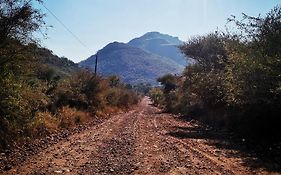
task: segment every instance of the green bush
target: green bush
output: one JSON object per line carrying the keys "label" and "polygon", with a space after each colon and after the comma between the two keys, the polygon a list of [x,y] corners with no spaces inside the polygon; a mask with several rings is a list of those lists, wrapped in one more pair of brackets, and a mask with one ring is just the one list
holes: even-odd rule
{"label": "green bush", "polygon": [[[74,63],[66,58],[53,55],[51,51],[45,48],[41,48],[34,40],[33,33],[40,29],[44,25],[43,16],[39,10],[33,7],[32,1],[26,0],[1,0],[0,3],[0,70],[0,151],[4,149],[8,149],[16,142],[31,138],[42,137],[59,129],[72,127],[89,120],[92,115],[97,111],[101,112],[105,104],[102,97],[105,92],[115,88],[118,93],[114,95],[113,101],[117,98],[116,108],[126,108],[138,102],[138,97],[133,91],[126,89],[117,76],[113,76],[108,79],[104,79],[89,72],[81,69]],[[119,109],[115,109],[111,111],[116,111]]]}
{"label": "green bush", "polygon": [[167,110],[172,112],[195,116],[201,120],[211,124],[229,129],[245,137],[257,138],[257,140],[277,141],[281,138],[281,131],[279,126],[281,109],[281,49],[281,7],[277,6],[264,17],[252,17],[244,15],[242,20],[238,21],[235,17],[228,20],[234,22],[238,29],[238,33],[229,33],[218,32],[204,36],[195,37],[179,47],[186,56],[191,57],[195,60],[195,64],[187,67],[182,77],[168,76],[158,79],[163,85],[164,105]]}
{"label": "green bush", "polygon": [[164,95],[163,91],[159,88],[154,88],[149,91],[149,96],[151,99],[154,105],[158,106],[162,106],[164,103]]}
{"label": "green bush", "polygon": [[117,88],[115,87],[116,88],[111,88],[107,89],[104,93],[104,98],[106,102],[106,104],[110,106],[114,106],[122,108],[127,108],[131,105],[133,104],[137,104],[138,102],[138,96],[132,91],[126,89],[122,87]]}
{"label": "green bush", "polygon": [[49,109],[50,110],[54,113],[60,108],[64,106],[70,106],[71,108],[75,108],[83,110],[88,110],[92,112],[96,112],[94,111],[99,107],[100,101],[98,95],[101,90],[99,86],[100,86],[100,78],[89,72],[85,71],[80,71],[65,79],[59,82],[59,83],[50,95],[50,96],[52,100],[48,107]]}

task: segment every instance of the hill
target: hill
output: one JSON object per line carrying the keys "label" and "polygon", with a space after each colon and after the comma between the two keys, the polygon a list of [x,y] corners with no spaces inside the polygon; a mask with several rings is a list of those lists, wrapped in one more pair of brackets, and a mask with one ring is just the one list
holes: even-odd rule
{"label": "hill", "polygon": [[[114,74],[120,76],[125,83],[135,84],[143,82],[147,83],[156,84],[156,79],[159,77],[168,73],[177,74],[183,70],[184,66],[180,65],[168,58],[162,57],[158,55],[147,52],[139,48],[123,43],[114,42],[109,44],[102,49],[98,53],[98,73],[99,73],[105,76]],[[95,65],[95,54],[84,61],[80,62],[79,65],[86,68],[93,70]]]}
{"label": "hill", "polygon": [[50,72],[50,69],[53,73],[53,76],[58,76],[60,77],[69,76],[73,73],[78,71],[81,70],[77,64],[70,60],[65,57],[58,57],[58,56],[53,54],[53,52],[48,49],[44,48],[41,48],[34,46],[33,50],[35,51],[35,54],[38,60],[38,67],[42,73],[43,69],[44,69]]}

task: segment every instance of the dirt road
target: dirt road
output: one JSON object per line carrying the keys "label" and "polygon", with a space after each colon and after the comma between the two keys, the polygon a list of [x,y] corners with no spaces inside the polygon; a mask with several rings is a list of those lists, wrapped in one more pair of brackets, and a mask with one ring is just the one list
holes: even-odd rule
{"label": "dirt road", "polygon": [[144,98],[139,106],[127,113],[114,116],[100,125],[94,126],[78,134],[73,135],[62,141],[46,149],[37,155],[31,157],[31,159],[12,169],[5,174],[140,174],[209,174],[267,174],[266,170],[259,168],[254,169],[255,165],[248,162],[250,158],[229,146],[223,135],[218,134],[200,126],[194,122],[183,121],[176,116],[164,113],[149,104],[150,102],[148,98]]}

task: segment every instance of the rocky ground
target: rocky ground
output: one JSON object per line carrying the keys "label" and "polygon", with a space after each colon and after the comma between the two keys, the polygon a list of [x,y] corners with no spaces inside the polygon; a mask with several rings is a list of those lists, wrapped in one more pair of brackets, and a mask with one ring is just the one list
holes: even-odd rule
{"label": "rocky ground", "polygon": [[148,98],[144,98],[139,106],[125,114],[121,114],[114,116],[102,123],[88,128],[81,132],[73,134],[61,140],[57,143],[32,156],[27,160],[20,163],[16,166],[11,167],[9,171],[4,171],[3,174],[91,174],[158,174],[253,174],[280,174],[277,172],[271,172],[263,162],[254,156],[241,151],[229,141],[227,134],[220,133],[203,126],[196,122],[192,121],[184,121],[179,117],[164,113],[149,104],[150,102]]}

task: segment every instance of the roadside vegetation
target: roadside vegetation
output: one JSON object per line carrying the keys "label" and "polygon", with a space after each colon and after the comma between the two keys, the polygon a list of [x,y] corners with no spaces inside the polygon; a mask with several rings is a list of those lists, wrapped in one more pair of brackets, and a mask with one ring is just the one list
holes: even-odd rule
{"label": "roadside vegetation", "polygon": [[280,120],[281,104],[281,7],[277,6],[264,16],[252,17],[245,14],[239,19],[233,16],[228,19],[228,29],[225,31],[218,31],[202,36],[197,36],[192,38],[180,46],[182,53],[194,59],[196,63],[187,67],[181,76],[167,75],[158,79],[163,87],[150,90],[150,96],[156,105],[163,107],[166,111],[193,117],[211,125],[232,131],[244,138],[250,138],[260,142],[260,143],[279,142],[281,138]]}
{"label": "roadside vegetation", "polygon": [[41,47],[38,43],[38,39],[34,37],[34,32],[42,31],[47,26],[44,22],[44,15],[39,10],[34,8],[31,1],[27,0],[1,0],[0,5],[0,108],[0,150],[6,150],[23,141],[29,141],[33,139],[43,137],[49,134],[74,127],[80,124],[88,122],[94,117],[105,117],[109,114],[124,111],[133,105],[138,103],[139,96],[133,91],[129,89],[115,76],[104,78],[87,71],[81,69],[74,63],[66,58],[53,55],[51,51]]}

